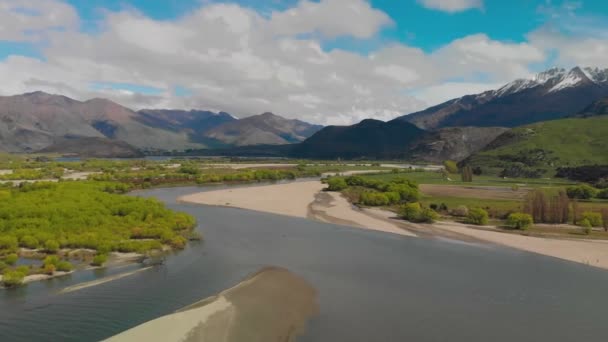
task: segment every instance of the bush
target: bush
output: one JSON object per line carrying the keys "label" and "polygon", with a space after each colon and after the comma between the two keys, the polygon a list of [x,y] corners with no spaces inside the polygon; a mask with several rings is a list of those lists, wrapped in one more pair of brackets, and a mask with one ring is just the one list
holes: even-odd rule
{"label": "bush", "polygon": [[9,254],[5,259],[6,264],[11,265],[15,265],[19,258],[17,254],[13,253],[11,254]]}
{"label": "bush", "polygon": [[362,194],[361,192],[360,200],[361,204],[372,206],[382,206],[390,204],[389,198],[384,194],[386,193],[372,192],[363,192]]}
{"label": "bush", "polygon": [[592,226],[588,219],[584,219],[579,222],[579,226],[583,227],[582,228],[583,233],[586,235],[590,235],[592,231]]}
{"label": "bush", "polygon": [[186,246],[187,241],[184,237],[180,236],[174,236],[169,243],[170,246],[176,249],[184,249]]}
{"label": "bush", "polygon": [[107,260],[107,255],[103,254],[97,254],[93,259],[91,265],[94,266],[103,266],[103,265]]}
{"label": "bush", "polygon": [[428,208],[423,208],[418,218],[417,222],[426,223],[432,223],[439,219],[439,214],[432,209]]}
{"label": "bush", "polygon": [[0,236],[0,250],[16,251],[17,247],[18,247],[18,243],[17,238],[16,238],[12,236]]}
{"label": "bush", "polygon": [[43,273],[47,275],[53,275],[56,270],[56,266],[52,264],[45,264],[43,267]]}
{"label": "bush", "polygon": [[3,260],[0,260],[0,272],[3,272],[8,266]]}
{"label": "bush", "polygon": [[576,199],[589,199],[595,197],[597,194],[597,189],[594,188],[586,184],[581,184],[583,185],[568,187],[566,191],[569,198]]}
{"label": "bush", "polygon": [[603,221],[601,213],[591,212],[584,212],[582,216],[582,219],[588,221],[591,227],[600,227],[603,225]]}
{"label": "bush", "polygon": [[45,244],[45,251],[49,253],[55,253],[59,250],[59,246],[60,247],[58,242],[54,240],[47,240]]}
{"label": "bush", "polygon": [[451,211],[451,213],[453,216],[464,217],[468,216],[469,212],[469,210],[466,206],[462,205],[459,205],[459,206]]}
{"label": "bush", "polygon": [[344,179],[345,178],[337,177],[332,177],[327,180],[328,187],[327,190],[330,191],[340,191],[345,189],[349,186],[348,185]]}
{"label": "bush", "polygon": [[439,216],[435,211],[429,208],[422,208],[418,202],[405,204],[402,208],[401,207],[400,216],[406,220],[413,222],[422,223],[431,223],[437,220]]}
{"label": "bush", "polygon": [[602,190],[597,193],[597,198],[604,199],[608,199],[608,188]]}
{"label": "bush", "polygon": [[66,261],[59,261],[56,266],[57,271],[68,272],[69,272],[73,270],[73,266],[70,262]]}
{"label": "bush", "polygon": [[410,221],[414,221],[419,217],[422,210],[421,205],[417,202],[413,203],[410,203],[403,205],[399,213],[400,216],[404,219]]}
{"label": "bush", "polygon": [[447,160],[443,163],[446,171],[451,174],[457,174],[458,172],[458,167],[456,162],[455,161]]}
{"label": "bush", "polygon": [[50,255],[46,257],[43,262],[44,265],[52,265],[57,266],[60,261],[58,257],[55,255]]}
{"label": "bush", "polygon": [[532,216],[528,214],[522,213],[512,213],[508,216],[507,221],[507,225],[515,229],[517,229],[526,230],[532,226],[534,222]]}
{"label": "bush", "polygon": [[33,249],[37,249],[39,246],[39,241],[34,236],[28,235],[26,235],[22,237],[20,241],[20,246],[27,248]]}
{"label": "bush", "polygon": [[4,273],[2,281],[3,281],[4,286],[8,287],[12,287],[17,286],[22,284],[26,274],[20,271],[15,270],[11,270]]}
{"label": "bush", "polygon": [[470,224],[481,225],[487,225],[489,220],[489,216],[486,210],[479,208],[471,208],[467,216],[466,222]]}

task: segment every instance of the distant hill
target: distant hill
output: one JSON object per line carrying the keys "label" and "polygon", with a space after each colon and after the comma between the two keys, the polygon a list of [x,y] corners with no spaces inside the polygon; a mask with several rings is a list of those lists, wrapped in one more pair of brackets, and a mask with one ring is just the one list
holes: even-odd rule
{"label": "distant hill", "polygon": [[73,154],[81,157],[98,158],[134,158],[144,156],[139,150],[123,141],[99,137],[62,137],[56,139],[53,144],[39,151],[42,153],[52,153]]}
{"label": "distant hill", "polygon": [[604,115],[608,115],[608,97],[604,98],[594,102],[588,106],[578,113],[572,116],[574,117],[587,117]]}
{"label": "distant hill", "polygon": [[178,149],[200,147],[200,144],[191,143],[186,134],[174,132],[145,125],[138,120],[138,113],[105,99],[93,99],[82,102],[60,95],[53,95],[42,92],[35,92],[21,95],[0,97],[0,148],[12,152],[26,152],[37,151],[53,144],[56,138],[68,136],[89,137],[102,137],[124,141],[140,149]]}
{"label": "distant hill", "polygon": [[500,135],[492,142],[479,152],[472,155],[460,164],[483,168],[488,172],[492,173],[507,172],[503,175],[514,177],[519,173],[524,174],[550,175],[551,171],[559,167],[608,164],[608,155],[606,147],[608,146],[608,115],[586,118],[574,118],[555,120],[537,123],[512,129]]}
{"label": "distant hill", "polygon": [[469,126],[488,127],[492,126],[501,127],[514,127],[532,123],[562,118],[580,112],[591,103],[608,96],[608,69],[588,68],[576,67],[570,70],[554,68],[540,73],[529,79],[518,79],[498,89],[454,99],[422,111],[403,116],[397,119],[411,122],[424,129],[435,129],[444,127]]}
{"label": "distant hill", "polygon": [[366,119],[357,124],[350,126],[329,126],[324,128],[299,145],[295,146],[292,152],[293,156],[308,158],[404,158],[410,155],[410,149],[426,132],[412,124],[402,121],[385,122],[371,119]]}
{"label": "distant hill", "polygon": [[225,144],[237,146],[256,145],[276,145],[301,142],[322,128],[322,126],[314,125],[298,120],[290,120],[271,113],[265,113],[248,117],[236,121],[228,122],[205,132],[204,136],[224,143]]}
{"label": "distant hill", "polygon": [[19,153],[40,151],[52,146],[53,150],[59,152],[60,147],[68,147],[72,150],[75,137],[86,138],[106,138],[110,140],[125,142],[129,145],[146,152],[178,151],[237,146],[267,144],[283,144],[301,142],[322,127],[297,120],[289,120],[273,114],[267,113],[246,118],[240,120],[227,113],[196,110],[146,109],[137,112],[106,99],[98,98],[85,101],[79,101],[60,95],[55,95],[42,92],[34,92],[21,95],[9,96],[0,96],[0,151],[14,152]]}

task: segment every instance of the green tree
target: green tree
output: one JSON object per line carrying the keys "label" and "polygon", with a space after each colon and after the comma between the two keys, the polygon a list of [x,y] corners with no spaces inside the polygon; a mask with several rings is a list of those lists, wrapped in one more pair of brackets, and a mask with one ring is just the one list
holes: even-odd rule
{"label": "green tree", "polygon": [[512,213],[508,216],[507,221],[507,225],[512,228],[517,229],[526,230],[530,228],[533,224],[534,222],[532,216],[528,214],[522,213]]}
{"label": "green tree", "polygon": [[57,271],[68,272],[69,272],[73,270],[73,266],[70,262],[66,261],[59,261],[56,266]]}
{"label": "green tree", "polygon": [[470,166],[466,166],[462,168],[461,174],[461,178],[463,182],[472,182],[473,180],[473,172]]}
{"label": "green tree", "polygon": [[481,225],[487,225],[489,220],[489,216],[486,210],[485,210],[481,208],[474,208],[470,209],[467,217],[466,222],[470,224]]}
{"label": "green tree", "polygon": [[30,235],[24,235],[20,240],[20,246],[27,248],[33,249],[37,249],[39,246],[39,241],[34,236]]}
{"label": "green tree", "polygon": [[456,162],[451,160],[445,160],[443,164],[446,171],[451,174],[457,174],[458,172],[458,167]]}
{"label": "green tree", "polygon": [[592,226],[588,219],[582,219],[579,223],[579,225],[582,229],[583,233],[586,235],[590,235],[592,231]]}
{"label": "green tree", "polygon": [[597,189],[594,188],[586,184],[576,186],[568,187],[566,191],[569,198],[576,199],[590,199],[596,196],[598,192]]}

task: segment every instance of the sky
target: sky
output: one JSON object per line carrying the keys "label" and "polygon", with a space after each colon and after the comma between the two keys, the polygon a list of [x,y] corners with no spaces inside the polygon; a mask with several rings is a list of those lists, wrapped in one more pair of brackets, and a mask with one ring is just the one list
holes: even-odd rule
{"label": "sky", "polygon": [[226,112],[241,117],[267,112],[320,124],[351,124],[366,118],[388,120],[460,96],[497,88],[515,79],[527,77],[554,66],[569,68],[575,65],[608,68],[608,2],[603,0],[277,0],[0,0],[0,95],[11,95],[40,90],[82,100],[104,96],[132,109],[153,108],[200,109]]}

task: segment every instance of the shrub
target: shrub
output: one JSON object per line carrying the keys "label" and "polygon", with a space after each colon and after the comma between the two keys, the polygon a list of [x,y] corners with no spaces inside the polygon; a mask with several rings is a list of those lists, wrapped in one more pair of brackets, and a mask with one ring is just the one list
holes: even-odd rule
{"label": "shrub", "polygon": [[93,259],[91,265],[94,266],[103,266],[103,265],[107,260],[107,255],[103,254],[97,254]]}
{"label": "shrub", "polygon": [[46,257],[43,262],[44,265],[52,265],[57,266],[60,261],[58,257],[55,255],[50,255]]}
{"label": "shrub", "polygon": [[595,197],[597,194],[597,189],[594,188],[586,184],[581,184],[583,185],[568,187],[566,191],[569,198],[576,199],[589,199]]}
{"label": "shrub", "polygon": [[443,162],[444,166],[444,167],[447,172],[453,174],[457,174],[458,172],[458,167],[456,162],[455,161],[447,160]]}
{"label": "shrub", "polygon": [[602,190],[597,193],[597,198],[604,199],[608,199],[608,188]]}
{"label": "shrub", "polygon": [[594,227],[600,227],[603,225],[603,221],[601,213],[591,212],[584,212],[582,216],[583,220],[587,220],[593,228]]}
{"label": "shrub", "polygon": [[507,221],[507,225],[515,229],[527,230],[527,229],[531,227],[534,222],[532,216],[528,214],[522,213],[512,213],[508,216]]}
{"label": "shrub", "polygon": [[0,272],[3,272],[8,266],[3,260],[0,260]]}
{"label": "shrub", "polygon": [[417,222],[426,223],[432,223],[436,221],[439,217],[439,214],[432,209],[428,208],[423,208],[418,218]]}
{"label": "shrub", "polygon": [[401,207],[400,216],[406,220],[413,222],[424,223],[431,223],[438,219],[439,215],[433,210],[429,208],[422,208],[418,202],[405,204],[402,208]]}
{"label": "shrub", "polygon": [[370,192],[362,192],[360,198],[360,202],[365,205],[374,206],[381,206],[390,204],[389,199],[385,194],[386,193]]}
{"label": "shrub", "polygon": [[344,179],[345,178],[337,177],[332,177],[327,180],[328,187],[327,190],[330,191],[340,191],[345,189],[349,186],[348,185]]}
{"label": "shrub", "polygon": [[26,274],[20,271],[15,270],[11,270],[4,273],[3,278],[2,280],[4,285],[7,287],[12,287],[17,286],[22,284]]}
{"label": "shrub", "polygon": [[70,262],[66,261],[59,261],[56,266],[57,271],[67,272],[72,271],[73,267],[73,266]]}
{"label": "shrub", "polygon": [[28,235],[26,235],[22,237],[20,241],[20,246],[27,248],[33,249],[37,249],[39,246],[39,241],[34,236]]}
{"label": "shrub", "polygon": [[0,236],[0,250],[5,250],[12,251],[16,250],[18,246],[18,242],[16,237],[11,236]]}
{"label": "shrub", "polygon": [[468,216],[469,212],[469,210],[466,206],[462,205],[459,205],[459,206],[451,211],[451,213],[453,216],[464,217]]}
{"label": "shrub", "polygon": [[45,251],[49,253],[55,253],[59,250],[59,246],[60,247],[58,242],[54,240],[47,240],[45,244]]}
{"label": "shrub", "polygon": [[466,222],[470,224],[481,225],[486,225],[488,224],[489,216],[486,210],[479,208],[471,208],[467,216]]}
{"label": "shrub", "polygon": [[56,266],[52,264],[45,264],[43,267],[43,273],[47,275],[53,275],[56,270]]}
{"label": "shrub", "polygon": [[403,205],[399,213],[400,216],[406,220],[410,221],[414,221],[419,217],[422,210],[421,205],[417,202],[413,203],[410,203]]}
{"label": "shrub", "polygon": [[13,253],[11,254],[9,254],[5,259],[6,264],[11,265],[15,265],[19,258],[17,254]]}
{"label": "shrub", "polygon": [[186,246],[187,241],[184,237],[180,236],[175,236],[169,243],[171,247],[178,249],[184,249]]}
{"label": "shrub", "polygon": [[591,224],[588,219],[584,219],[579,222],[579,226],[581,226],[582,230],[585,235],[590,235],[592,231],[592,227]]}

